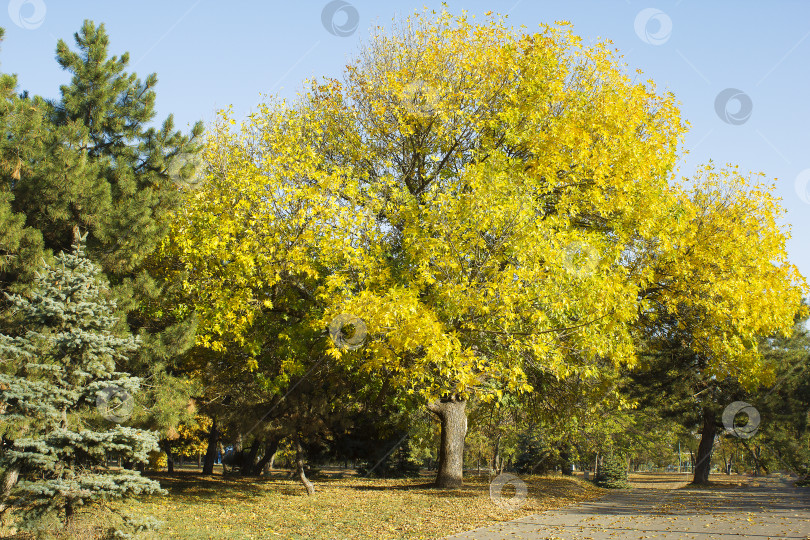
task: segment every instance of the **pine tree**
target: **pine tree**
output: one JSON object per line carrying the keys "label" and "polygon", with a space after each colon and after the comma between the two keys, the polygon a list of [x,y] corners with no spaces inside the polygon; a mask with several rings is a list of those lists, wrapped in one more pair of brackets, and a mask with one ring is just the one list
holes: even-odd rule
{"label": "pine tree", "polygon": [[[55,100],[13,95],[17,80],[10,76],[0,82],[7,95],[9,113],[0,115],[7,138],[0,142],[0,291],[24,291],[32,279],[32,262],[70,248],[73,228],[77,225],[87,232],[87,257],[99,264],[117,301],[119,325],[142,338],[142,347],[128,359],[127,371],[152,381],[149,390],[139,393],[138,400],[145,405],[131,423],[168,434],[182,421],[192,418],[187,406],[196,389],[176,367],[177,359],[194,344],[195,318],[172,307],[176,285],[165,279],[153,255],[164,237],[186,181],[196,174],[195,166],[203,124],[198,121],[187,134],[176,129],[172,115],[156,125],[156,74],[141,79],[129,70],[129,54],[111,55],[105,25],[86,21],[74,37],[75,47],[59,39],[56,49],[56,61],[70,75],[70,82],[60,87],[60,97]],[[6,316],[10,306],[0,297],[0,332],[14,330]]]}
{"label": "pine tree", "polygon": [[25,334],[14,336],[0,334],[0,428],[5,445],[0,448],[0,467],[6,471],[0,508],[20,507],[24,528],[38,528],[46,518],[56,515],[70,523],[77,508],[86,504],[161,492],[159,484],[131,470],[114,471],[106,468],[106,461],[112,458],[146,463],[148,452],[158,449],[156,433],[119,425],[110,426],[110,420],[121,421],[127,417],[116,406],[124,406],[139,389],[140,379],[117,369],[139,347],[139,339],[130,335],[116,335],[115,302],[100,279],[101,269],[85,256],[85,240],[77,234],[72,253],[61,252],[54,265],[37,274],[33,288],[27,296],[9,296],[26,329]]}
{"label": "pine tree", "polygon": [[[785,470],[799,475],[799,485],[810,485],[810,332],[807,325],[810,312],[803,310],[797,314],[793,333],[788,337],[776,336],[761,340],[760,345],[764,355],[772,365],[776,366],[776,373],[773,385],[745,398],[759,411],[764,420],[757,432],[756,445],[761,445],[766,451],[767,467],[776,470]],[[751,455],[752,440],[743,438],[737,440]],[[807,299],[802,306],[807,309]]]}
{"label": "pine tree", "polygon": [[180,201],[177,182],[193,174],[192,165],[170,176],[171,163],[198,152],[203,126],[200,122],[194,125],[189,136],[175,130],[173,116],[169,114],[159,129],[148,126],[156,117],[155,107],[157,76],[150,73],[143,82],[133,73],[128,73],[129,55],[109,56],[109,38],[104,26],[86,20],[74,39],[78,50],[73,50],[62,40],[57,41],[56,60],[72,77],[70,83],[60,87],[61,99],[53,102],[43,111],[57,136],[52,142],[48,158],[23,172],[17,191],[17,208],[27,214],[29,222],[43,232],[47,244],[55,253],[68,248],[72,241],[72,226],[77,225],[88,231],[88,252],[109,276],[119,279],[136,274],[166,234],[170,215]]}
{"label": "pine tree", "polygon": [[600,465],[596,473],[595,482],[598,486],[610,489],[622,489],[630,487],[628,480],[628,469],[626,460],[623,455],[611,451],[604,459]]}
{"label": "pine tree", "polygon": [[[0,139],[0,175],[7,181],[7,185],[0,181],[0,290],[11,290],[14,283],[20,277],[24,282],[32,279],[37,260],[41,259],[43,243],[40,231],[26,225],[26,215],[15,211],[13,205],[15,183],[19,180],[23,164],[32,159],[42,145],[38,142],[43,133],[41,116],[28,98],[16,94],[17,80],[15,75],[0,74],[0,127],[5,136]],[[5,32],[0,27],[0,42]]]}

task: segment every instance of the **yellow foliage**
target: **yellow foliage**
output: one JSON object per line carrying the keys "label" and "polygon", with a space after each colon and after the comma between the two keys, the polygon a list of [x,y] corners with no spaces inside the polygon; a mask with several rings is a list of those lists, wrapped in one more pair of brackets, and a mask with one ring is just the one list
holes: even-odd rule
{"label": "yellow foliage", "polygon": [[[497,15],[478,22],[444,13],[414,15],[390,32],[380,29],[360,56],[346,67],[344,80],[311,80],[296,102],[269,101],[235,129],[231,111],[222,111],[204,150],[209,174],[179,213],[165,251],[179,258],[187,292],[200,318],[199,344],[215,350],[247,342],[256,313],[273,308],[272,292],[284,286],[322,306],[312,325],[324,329],[337,314],[350,313],[365,320],[369,338],[360,352],[330,349],[330,356],[394,373],[395,383],[430,398],[447,393],[529,391],[523,368],[532,364],[561,378],[584,370],[600,359],[633,365],[636,353],[632,327],[651,302],[647,292],[662,280],[674,287],[659,296],[672,309],[684,302],[704,310],[698,340],[717,357],[717,370],[755,371],[758,359],[751,340],[757,334],[785,328],[801,279],[784,258],[784,234],[776,227],[777,203],[761,185],[748,191],[752,199],[715,197],[718,179],[708,168],[703,183],[692,189],[671,186],[677,146],[685,130],[672,94],[658,95],[652,83],[633,82],[607,42],[586,46],[565,25],[542,25],[536,34],[515,34]],[[745,190],[738,176],[730,175],[732,190]]]}
{"label": "yellow foliage", "polygon": [[159,472],[163,470],[167,467],[168,463],[168,459],[165,452],[159,451],[153,451],[148,454],[148,471]]}

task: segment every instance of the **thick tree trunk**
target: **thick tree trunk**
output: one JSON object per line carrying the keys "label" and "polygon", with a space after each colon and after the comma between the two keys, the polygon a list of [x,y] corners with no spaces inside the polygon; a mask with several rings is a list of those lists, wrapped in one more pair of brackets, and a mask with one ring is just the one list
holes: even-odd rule
{"label": "thick tree trunk", "polygon": [[258,462],[253,469],[252,474],[257,476],[262,474],[266,466],[269,464],[272,469],[272,463],[278,448],[280,440],[274,438],[267,443],[262,457]]}
{"label": "thick tree trunk", "polygon": [[711,460],[713,447],[716,434],[716,412],[708,407],[704,407],[703,412],[703,427],[702,434],[697,453],[693,479],[693,484],[707,484],[711,468]]}
{"label": "thick tree trunk", "polygon": [[304,453],[299,434],[296,434],[295,440],[296,454],[296,463],[297,473],[309,496],[313,495],[315,491],[313,484],[307,479],[304,468]]}
{"label": "thick tree trunk", "polygon": [[567,476],[571,476],[573,473],[573,463],[571,460],[571,451],[568,446],[564,446],[560,454],[561,460],[561,474]]}
{"label": "thick tree trunk", "polygon": [[463,461],[464,443],[467,430],[466,401],[455,397],[428,404],[429,410],[438,416],[441,422],[441,439],[439,451],[439,459],[438,470],[435,485],[441,488],[456,488],[461,487],[463,480]]}
{"label": "thick tree trunk", "polygon": [[204,475],[212,475],[216,459],[217,451],[217,443],[219,438],[219,434],[216,422],[215,420],[212,424],[208,439],[208,445],[205,457],[202,473]]}

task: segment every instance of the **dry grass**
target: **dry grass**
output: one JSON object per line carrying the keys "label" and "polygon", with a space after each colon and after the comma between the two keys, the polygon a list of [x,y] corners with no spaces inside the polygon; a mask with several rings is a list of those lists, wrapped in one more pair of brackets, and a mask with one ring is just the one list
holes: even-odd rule
{"label": "dry grass", "polygon": [[[416,539],[438,538],[501,521],[509,520],[600,496],[604,491],[584,481],[558,476],[527,477],[528,498],[518,510],[501,509],[490,497],[488,477],[467,477],[461,490],[438,490],[429,485],[430,477],[391,480],[350,477],[321,479],[316,483],[317,495],[308,498],[299,482],[284,478],[246,479],[181,473],[172,477],[160,475],[156,476],[170,494],[166,497],[155,497],[129,504],[127,510],[134,515],[151,515],[165,523],[160,532],[143,535],[147,539],[172,538],[262,539]],[[91,532],[70,538],[95,538]],[[502,494],[508,498],[514,491],[507,486]],[[98,516],[85,515],[84,519],[98,520]]]}
{"label": "dry grass", "polygon": [[[431,477],[392,480],[359,478],[351,472],[341,474],[325,471],[325,477],[316,480],[316,496],[307,497],[302,486],[282,472],[270,478],[248,479],[218,475],[206,477],[184,470],[174,475],[153,475],[170,494],[166,497],[154,497],[129,503],[123,509],[136,516],[152,516],[165,523],[160,531],[143,535],[144,540],[199,538],[232,539],[420,539],[438,538],[502,521],[510,520],[601,496],[605,491],[582,480],[582,473],[575,473],[575,477],[547,476],[523,477],[528,489],[528,497],[520,508],[511,510],[500,507],[490,497],[490,477],[467,476],[461,490],[439,490],[430,486]],[[634,489],[692,490],[706,488],[687,485],[692,476],[684,473],[632,473],[628,479]],[[57,530],[55,538],[90,540],[100,539],[100,531],[111,524],[109,517],[97,512],[84,512],[71,530]],[[751,484],[754,479],[741,475],[712,474],[709,489],[732,488]],[[12,529],[0,527],[0,537],[11,538]],[[507,485],[502,494],[507,500],[513,495],[514,489]],[[29,538],[18,534],[19,539]]]}

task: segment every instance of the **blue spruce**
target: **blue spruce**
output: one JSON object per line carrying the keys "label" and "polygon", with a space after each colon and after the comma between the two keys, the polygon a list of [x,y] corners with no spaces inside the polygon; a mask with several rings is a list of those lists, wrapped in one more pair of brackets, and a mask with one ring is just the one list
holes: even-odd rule
{"label": "blue spruce", "polygon": [[118,499],[162,492],[158,483],[143,477],[137,471],[108,469],[107,462],[115,459],[135,463],[145,463],[149,452],[158,449],[156,433],[124,426],[119,423],[126,420],[133,396],[139,389],[140,379],[117,370],[139,346],[140,340],[117,330],[114,303],[105,284],[99,280],[101,269],[86,257],[84,238],[76,233],[72,253],[61,252],[53,264],[37,274],[33,288],[26,296],[7,295],[25,332],[15,336],[0,334],[0,503],[0,514],[15,508],[22,518],[21,528],[38,530],[46,520],[55,516],[69,524],[79,507]]}

